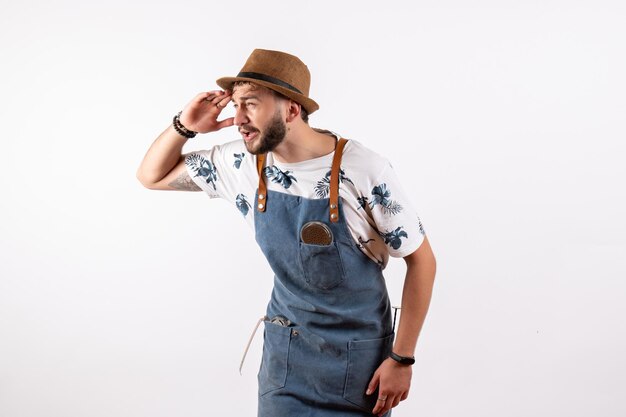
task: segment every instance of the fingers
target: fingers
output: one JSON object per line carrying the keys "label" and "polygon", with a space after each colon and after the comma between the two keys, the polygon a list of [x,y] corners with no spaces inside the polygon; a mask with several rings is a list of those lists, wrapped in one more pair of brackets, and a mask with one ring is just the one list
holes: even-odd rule
{"label": "fingers", "polygon": [[[380,380],[380,373],[378,369],[372,378],[372,379],[368,385],[367,392],[366,390],[366,395],[370,395],[374,393],[378,387]],[[379,392],[376,404],[372,411],[373,414],[377,414],[381,412],[385,405],[387,399],[386,395]]]}
{"label": "fingers", "polygon": [[393,400],[393,402],[390,408],[393,408],[397,406],[402,400],[401,396],[395,396]]}
{"label": "fingers", "polygon": [[233,126],[234,124],[234,117],[229,117],[231,118],[228,118],[218,122],[217,127],[218,130],[226,127]]}
{"label": "fingers", "polygon": [[410,385],[411,373],[411,368],[398,366],[393,360],[388,358],[379,367],[375,372],[367,388],[366,394],[370,395],[377,389],[378,391],[376,403],[372,411],[373,415],[381,416],[388,412],[391,408],[395,407],[403,400],[407,398]]}
{"label": "fingers", "polygon": [[376,404],[372,411],[373,414],[378,415],[382,415],[382,410],[383,410],[388,399],[384,396],[385,395],[379,394],[377,399]]}
{"label": "fingers", "polygon": [[399,395],[395,396],[389,395],[383,405],[384,405],[378,415],[381,416],[385,414],[395,407],[399,404],[401,400],[401,396]]}
{"label": "fingers", "polygon": [[379,382],[379,373],[380,372],[376,371],[370,382],[366,391],[366,395],[370,395],[375,391],[378,386]]}
{"label": "fingers", "polygon": [[231,98],[231,93],[219,90],[217,91],[212,91],[205,94],[204,99],[205,102],[208,102],[214,105],[220,109],[224,108]]}
{"label": "fingers", "polygon": [[382,393],[379,393],[376,405],[372,411],[372,413],[379,416],[383,415],[396,406],[408,396],[406,392],[399,395],[394,395]]}
{"label": "fingers", "polygon": [[220,93],[224,93],[223,91],[219,90],[214,90],[207,92],[203,92],[197,95],[194,100],[195,102],[200,103],[204,101],[210,101],[214,98],[218,96],[219,96]]}
{"label": "fingers", "polygon": [[382,416],[388,412],[393,407],[393,403],[395,399],[395,397],[393,397],[389,396],[385,403],[385,405],[379,415],[380,416]]}
{"label": "fingers", "polygon": [[231,95],[229,94],[225,94],[227,95],[223,95],[219,96],[216,100],[218,101],[214,104],[219,108],[222,109],[229,103],[231,99]]}
{"label": "fingers", "polygon": [[200,133],[206,133],[211,132],[234,125],[234,118],[229,118],[219,121],[217,119],[221,112],[231,100],[232,91],[213,90],[213,91],[204,92],[197,95],[182,111],[180,115],[180,120],[183,125]]}
{"label": "fingers", "polygon": [[376,404],[372,412],[378,416],[381,416],[388,412],[394,405],[396,396],[388,395],[379,393]]}
{"label": "fingers", "polygon": [[380,389],[377,398],[376,404],[372,411],[373,415],[382,416],[390,410],[398,405],[401,401],[405,400],[408,396],[408,392],[399,392],[397,393],[389,392],[385,389]]}
{"label": "fingers", "polygon": [[214,90],[212,91],[204,92],[197,95],[187,107],[199,109],[201,107],[207,109],[208,104],[208,110],[217,110],[218,114],[228,103],[231,99],[232,94],[230,91]]}

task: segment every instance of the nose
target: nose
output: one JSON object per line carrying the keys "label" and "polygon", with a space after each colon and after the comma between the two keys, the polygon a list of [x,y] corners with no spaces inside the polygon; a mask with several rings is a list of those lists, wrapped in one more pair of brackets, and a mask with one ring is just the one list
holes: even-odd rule
{"label": "nose", "polygon": [[236,111],[234,119],[234,123],[236,126],[240,126],[249,122],[249,120],[246,115],[244,110],[240,107],[236,107]]}

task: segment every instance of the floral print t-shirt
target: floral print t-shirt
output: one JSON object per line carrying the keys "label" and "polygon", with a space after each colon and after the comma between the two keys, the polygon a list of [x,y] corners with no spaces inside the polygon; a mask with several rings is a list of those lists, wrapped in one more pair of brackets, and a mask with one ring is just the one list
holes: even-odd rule
{"label": "floral print t-shirt", "polygon": [[[403,257],[415,251],[424,240],[425,232],[420,219],[404,193],[389,161],[354,140],[349,140],[344,149],[341,162],[339,192],[347,224],[356,245],[383,269],[387,264],[389,257]],[[258,176],[255,156],[248,152],[242,139],[216,146],[210,149],[192,152],[186,156],[185,162],[188,173],[195,183],[211,198],[221,197],[231,202],[254,230],[254,201],[258,184]],[[317,158],[295,163],[285,163],[276,161],[271,152],[266,156],[265,171],[267,189],[312,199],[328,198],[330,191],[330,173],[334,152]]]}

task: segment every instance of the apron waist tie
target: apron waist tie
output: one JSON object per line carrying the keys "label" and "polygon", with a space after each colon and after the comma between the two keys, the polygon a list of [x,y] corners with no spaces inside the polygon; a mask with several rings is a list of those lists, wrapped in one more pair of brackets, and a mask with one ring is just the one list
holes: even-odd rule
{"label": "apron waist tie", "polygon": [[246,346],[240,363],[239,370],[240,375],[242,375],[242,368],[247,354],[250,346],[254,338],[259,327],[262,322],[268,319],[267,316],[263,316],[258,320],[248,341]]}

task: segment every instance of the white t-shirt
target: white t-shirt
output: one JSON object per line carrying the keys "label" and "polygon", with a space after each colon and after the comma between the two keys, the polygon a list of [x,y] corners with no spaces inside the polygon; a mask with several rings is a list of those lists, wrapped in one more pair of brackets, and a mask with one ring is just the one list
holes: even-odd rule
{"label": "white t-shirt", "polygon": [[[389,161],[354,140],[349,140],[344,149],[341,162],[339,191],[347,224],[356,245],[383,269],[387,264],[389,257],[403,257],[415,251],[424,240],[425,232],[420,220],[403,191]],[[231,202],[238,208],[250,227],[254,228],[254,200],[259,183],[255,156],[248,153],[242,139],[220,145],[216,145],[210,149],[190,153],[185,160],[188,173],[195,183],[211,198],[221,197]],[[283,163],[275,160],[271,151],[266,158],[265,174],[267,189],[313,199],[328,198],[330,187],[329,179],[334,152],[320,157],[296,163]]]}

